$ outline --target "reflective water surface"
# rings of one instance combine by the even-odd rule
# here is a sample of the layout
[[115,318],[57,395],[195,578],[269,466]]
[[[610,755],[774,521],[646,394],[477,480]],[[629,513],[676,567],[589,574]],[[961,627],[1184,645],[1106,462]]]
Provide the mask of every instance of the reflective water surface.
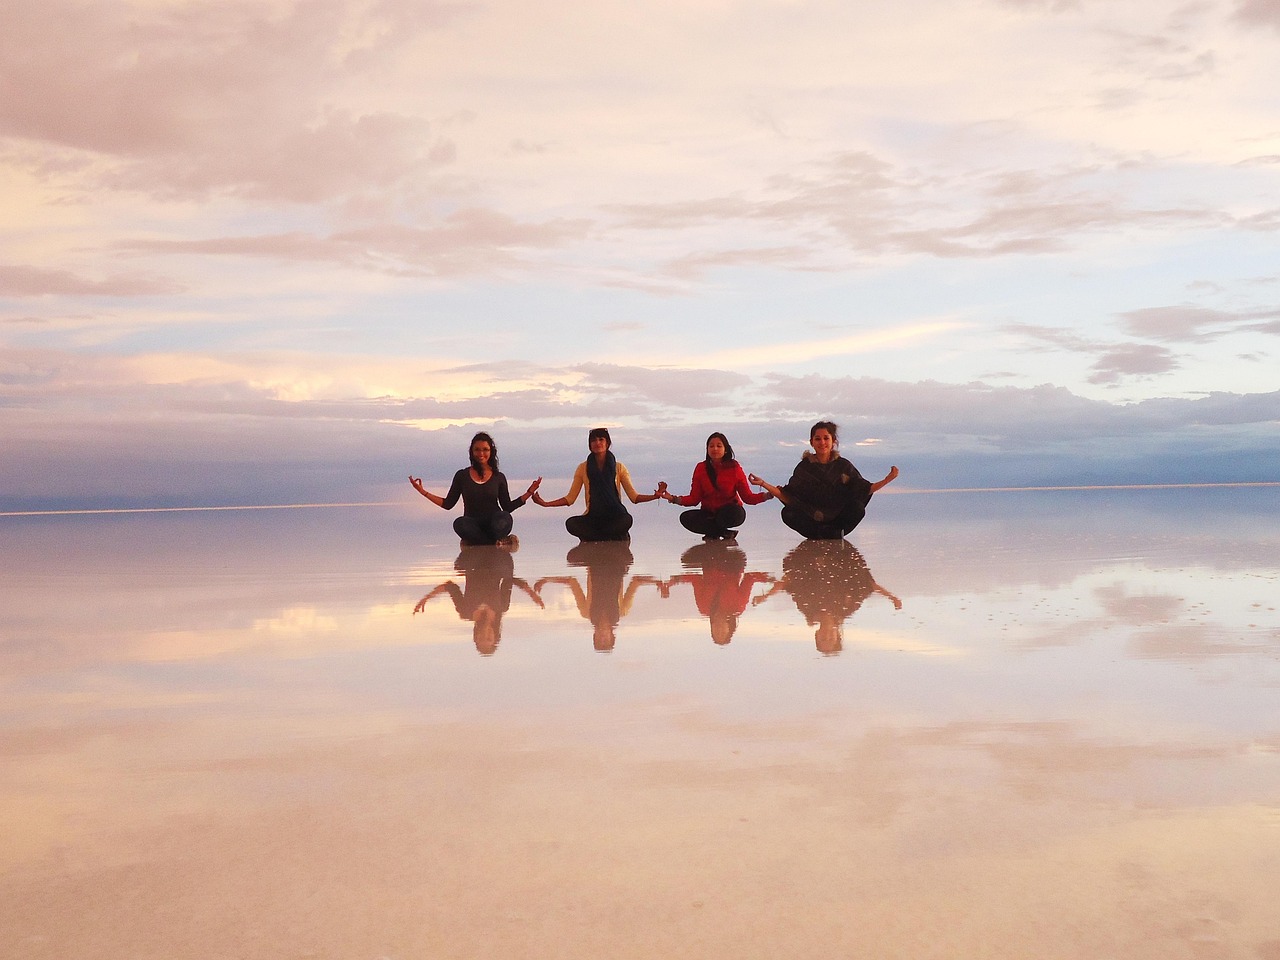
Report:
[[1237,489],[880,496],[847,543],[798,543],[767,506],[752,509],[737,543],[701,543],[684,532],[664,504],[638,506],[631,544],[576,545],[563,530],[564,511],[520,511],[518,549],[458,548],[445,514],[418,506],[205,514],[0,518],[0,956],[25,958],[812,957],[1280,958],[1280,921],[1272,895],[1280,869],[1280,491]]

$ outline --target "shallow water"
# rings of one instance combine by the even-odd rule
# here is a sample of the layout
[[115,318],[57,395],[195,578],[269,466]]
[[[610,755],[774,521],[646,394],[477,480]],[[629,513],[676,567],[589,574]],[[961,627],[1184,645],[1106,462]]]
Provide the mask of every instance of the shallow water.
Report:
[[768,507],[752,508],[737,545],[703,544],[684,534],[667,504],[638,506],[632,544],[576,547],[561,527],[567,510],[518,512],[519,550],[459,549],[445,514],[423,505],[263,512],[0,519],[0,811],[0,955],[19,957],[1010,957],[1280,957],[1273,885],[1280,872],[1280,524],[1276,488],[879,496],[847,544],[799,544]]

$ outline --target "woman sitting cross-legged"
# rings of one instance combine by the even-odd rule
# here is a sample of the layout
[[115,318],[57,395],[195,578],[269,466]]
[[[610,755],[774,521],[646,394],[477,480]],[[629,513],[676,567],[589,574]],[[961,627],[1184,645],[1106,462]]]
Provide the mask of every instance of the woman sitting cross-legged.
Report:
[[586,511],[581,515],[568,518],[565,525],[568,532],[583,541],[628,541],[633,519],[622,503],[621,492],[625,492],[632,503],[639,504],[657,499],[666,491],[666,483],[660,483],[655,493],[641,495],[635,491],[626,467],[616,459],[611,450],[611,438],[607,428],[599,427],[589,431],[589,457],[577,467],[568,494],[553,500],[544,500],[534,491],[533,501],[546,508],[573,505],[582,489],[586,491]]
[[684,496],[664,495],[669,502],[677,505],[695,507],[681,513],[679,520],[685,528],[707,540],[736,538],[738,528],[746,519],[744,503],[754,505],[773,498],[773,493],[752,491],[741,466],[736,460],[731,446],[724,433],[714,432],[707,438],[705,459],[694,467],[690,493]]
[[488,433],[478,432],[472,439],[469,450],[470,467],[456,471],[449,492],[442,497],[425,489],[421,478],[410,476],[409,481],[416,491],[433,503],[447,510],[452,509],[461,497],[464,507],[463,516],[454,520],[453,528],[464,545],[509,544],[513,525],[512,512],[534,497],[541,482],[541,476],[532,482],[524,494],[514,499],[510,497],[506,478],[499,470],[496,444]]

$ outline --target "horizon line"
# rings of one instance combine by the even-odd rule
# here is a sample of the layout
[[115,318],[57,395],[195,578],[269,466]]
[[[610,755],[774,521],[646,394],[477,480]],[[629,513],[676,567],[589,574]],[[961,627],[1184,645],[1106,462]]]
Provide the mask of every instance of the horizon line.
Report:
[[[213,512],[403,506],[406,501],[366,501],[354,502],[196,506],[97,508],[78,508],[51,510],[0,511],[0,517],[23,517],[198,512]],[[1170,489],[1239,488],[1280,487],[1280,481],[1252,481],[1248,482],[1215,482],[1193,483],[1062,485],[945,488],[892,488],[882,491],[895,495],[967,493],[1046,492]]]

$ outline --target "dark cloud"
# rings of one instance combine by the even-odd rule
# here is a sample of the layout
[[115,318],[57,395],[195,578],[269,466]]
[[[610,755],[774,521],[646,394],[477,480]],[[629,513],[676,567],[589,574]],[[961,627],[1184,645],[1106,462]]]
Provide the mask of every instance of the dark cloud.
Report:
[[912,383],[884,381],[872,378],[831,378],[814,375],[799,377],[768,377],[761,398],[778,416],[804,422],[830,416],[849,429],[848,440],[855,435],[883,437],[906,433],[943,444],[963,437],[995,448],[1048,450],[1058,444],[1105,438],[1119,439],[1194,432],[1205,426],[1236,426],[1271,430],[1269,425],[1280,418],[1280,392],[1265,394],[1214,393],[1195,399],[1159,399],[1119,405],[1081,397],[1064,388],[1048,385],[1026,388],[980,384],[949,384],[932,381]]
[[[1059,387],[1023,388],[883,381],[871,378],[772,377],[755,384],[734,373],[604,366],[576,369],[571,391],[559,384],[553,370],[537,386],[505,389],[499,376],[481,381],[475,398],[346,399],[286,401],[245,383],[132,384],[106,381],[89,360],[9,353],[0,360],[0,406],[6,409],[6,455],[0,463],[0,509],[364,499],[370,489],[400,482],[411,471],[446,481],[474,429],[492,429],[502,442],[505,460],[525,474],[567,477],[585,451],[585,430],[598,423],[610,423],[627,463],[646,477],[684,477],[711,429],[725,430],[740,456],[762,475],[784,479],[803,447],[811,422],[832,417],[840,424],[844,450],[871,474],[898,463],[910,487],[1014,486],[1032,484],[1255,481],[1280,478],[1273,426],[1280,418],[1280,394],[1228,394],[1116,404],[1083,398]],[[426,431],[407,425],[414,420],[452,420],[454,427]],[[698,402],[722,405],[720,415],[702,415]],[[880,438],[878,445],[856,446],[864,437]]]

